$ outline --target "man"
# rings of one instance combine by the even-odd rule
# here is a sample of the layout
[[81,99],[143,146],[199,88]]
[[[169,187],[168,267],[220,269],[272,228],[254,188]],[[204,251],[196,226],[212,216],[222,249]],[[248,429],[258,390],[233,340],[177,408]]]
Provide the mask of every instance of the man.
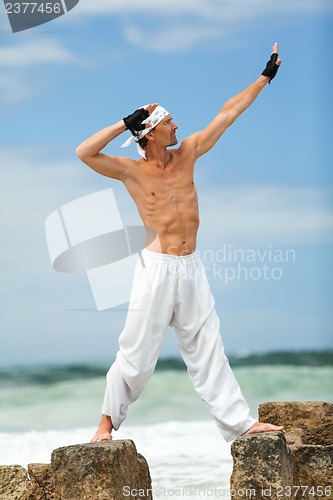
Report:
[[[225,104],[219,113],[205,129],[186,138],[177,149],[167,149],[177,144],[176,131],[178,127],[169,113],[158,104],[150,104],[116,123],[98,132],[81,144],[76,151],[80,159],[99,174],[122,181],[135,202],[148,234],[147,244],[135,269],[129,309],[124,329],[119,338],[119,352],[107,375],[107,384],[99,427],[92,441],[112,440],[111,430],[117,430],[126,416],[128,406],[139,397],[154,370],[164,336],[169,325],[175,328],[178,345],[194,387],[211,412],[224,438],[229,441],[241,435],[269,431],[283,431],[283,427],[257,422],[249,415],[249,409],[227,360],[219,331],[219,322],[203,265],[195,251],[199,219],[197,193],[193,180],[194,166],[197,159],[211,149],[230,125],[251,105],[266,85],[275,76],[281,61],[278,57],[278,44],[273,45],[273,52],[262,74],[256,81]],[[134,136],[124,146],[135,140],[142,158],[138,160],[101,154],[106,145],[128,129]]]

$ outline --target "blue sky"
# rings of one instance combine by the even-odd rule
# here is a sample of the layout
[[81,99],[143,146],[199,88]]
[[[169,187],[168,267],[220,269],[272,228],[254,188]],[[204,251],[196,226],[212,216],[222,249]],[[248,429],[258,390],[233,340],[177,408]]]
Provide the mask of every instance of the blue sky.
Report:
[[[84,195],[113,187],[125,223],[138,223],[134,205],[122,185],[93,173],[75,157],[75,149],[81,141],[96,131],[119,120],[141,105],[150,102],[159,102],[170,111],[179,127],[178,136],[180,140],[205,126],[217,113],[225,101],[255,80],[264,68],[274,42],[278,41],[283,64],[275,80],[267,86],[252,107],[229,129],[215,148],[197,163],[195,179],[199,195],[201,223],[198,239],[198,250],[205,255],[227,352],[333,348],[332,319],[332,161],[331,149],[332,73],[329,50],[332,45],[333,6],[331,0],[245,0],[172,0],[166,3],[149,1],[141,5],[131,0],[82,0],[66,15],[37,28],[12,34],[2,4],[0,9],[1,189],[1,306],[0,365],[51,362],[112,361],[126,312],[121,309],[97,313],[86,276],[57,273],[52,269],[45,240],[44,223],[49,214],[63,205]],[[226,262],[209,263],[208,250],[219,256],[225,248],[256,254],[255,262],[247,263],[248,277],[240,276],[227,282],[224,278]],[[264,265],[280,270],[279,279],[258,278],[252,268]],[[126,151],[118,149],[125,135],[105,150],[111,154],[137,155],[135,148]],[[289,249],[293,251],[294,259],[278,263],[269,258],[269,250],[284,256]],[[161,355],[176,354],[175,340],[170,332]],[[235,260],[227,265],[236,272],[240,263]],[[259,260],[266,250],[266,260]]]

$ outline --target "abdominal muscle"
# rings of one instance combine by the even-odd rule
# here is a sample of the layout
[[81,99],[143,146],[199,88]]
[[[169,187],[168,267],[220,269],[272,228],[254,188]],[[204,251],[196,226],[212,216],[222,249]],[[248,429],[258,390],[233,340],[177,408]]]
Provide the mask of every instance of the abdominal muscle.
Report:
[[155,176],[150,175],[144,179],[140,178],[140,182],[131,183],[126,186],[136,205],[147,232],[146,248],[152,251],[180,256],[192,254],[196,248],[196,241],[199,224],[199,216],[197,192],[190,172],[184,172],[180,175],[174,171],[171,175]]
[[151,219],[145,223],[147,230],[147,235],[146,248],[153,251],[167,254],[180,255],[188,255],[194,252],[196,248],[196,239],[199,222],[198,217],[189,217],[189,214],[182,213],[180,207],[173,211],[175,212],[175,218],[171,218],[168,216],[160,216],[158,222],[154,223],[155,222]]
[[182,201],[177,200],[176,197],[169,194],[164,198],[157,200],[153,207],[149,206],[143,207],[139,211],[147,231],[147,238],[146,247],[150,250],[167,254],[182,255],[188,255],[194,252],[196,248],[196,240],[199,223],[198,205],[195,187],[195,193]]

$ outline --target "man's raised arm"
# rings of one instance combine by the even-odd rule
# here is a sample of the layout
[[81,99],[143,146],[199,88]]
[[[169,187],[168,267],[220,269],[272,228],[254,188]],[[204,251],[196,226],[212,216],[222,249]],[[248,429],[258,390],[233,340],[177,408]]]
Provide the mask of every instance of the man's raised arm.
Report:
[[265,69],[257,80],[244,90],[230,99],[224,104],[219,113],[205,129],[192,135],[187,139],[195,141],[196,157],[200,157],[211,149],[230,125],[253,103],[262,90],[275,76],[282,60],[278,59],[278,45],[276,42],[273,47],[273,51],[270,59],[267,64]]

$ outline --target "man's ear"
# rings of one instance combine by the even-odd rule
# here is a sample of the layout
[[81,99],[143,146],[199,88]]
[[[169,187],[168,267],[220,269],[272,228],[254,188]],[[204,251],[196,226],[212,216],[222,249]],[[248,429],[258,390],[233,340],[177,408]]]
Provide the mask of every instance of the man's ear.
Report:
[[151,131],[147,134],[146,135],[145,137],[149,140],[154,140],[154,137],[153,130]]

